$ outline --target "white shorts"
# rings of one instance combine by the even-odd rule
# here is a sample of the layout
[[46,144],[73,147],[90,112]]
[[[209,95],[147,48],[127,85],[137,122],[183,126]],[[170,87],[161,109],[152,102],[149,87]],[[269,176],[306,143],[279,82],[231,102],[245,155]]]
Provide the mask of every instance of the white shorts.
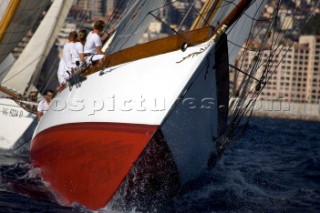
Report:
[[89,56],[85,57],[85,59],[87,63],[87,64],[91,64],[92,62],[90,61],[97,61],[103,58],[105,55],[91,55],[93,56]]
[[58,80],[60,84],[66,83],[67,81],[70,77],[66,70],[66,67],[64,62],[62,61],[64,60],[60,60],[59,67],[57,73]]

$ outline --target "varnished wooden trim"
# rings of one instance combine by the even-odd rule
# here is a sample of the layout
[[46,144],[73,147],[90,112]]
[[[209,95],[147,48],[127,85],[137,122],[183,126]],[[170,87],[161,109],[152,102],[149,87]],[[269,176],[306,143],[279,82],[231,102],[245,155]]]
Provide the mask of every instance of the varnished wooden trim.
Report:
[[6,94],[14,98],[19,98],[20,96],[14,92],[1,86],[0,87],[0,91],[5,93]]
[[153,56],[162,54],[181,49],[182,45],[185,43],[189,43],[189,45],[196,45],[207,41],[215,35],[216,30],[221,28],[224,25],[229,26],[235,22],[241,15],[244,11],[250,4],[254,0],[242,0],[231,12],[217,28],[213,29],[209,26],[182,33],[179,35],[175,35],[138,45],[128,48],[107,56],[84,72],[84,75],[88,75],[104,69],[104,68],[109,67]]

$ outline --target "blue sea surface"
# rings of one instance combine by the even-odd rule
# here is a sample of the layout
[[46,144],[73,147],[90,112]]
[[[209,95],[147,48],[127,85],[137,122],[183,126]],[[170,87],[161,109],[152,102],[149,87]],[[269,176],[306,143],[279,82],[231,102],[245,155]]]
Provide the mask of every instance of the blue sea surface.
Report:
[[[213,170],[208,172],[192,182],[184,186],[173,199],[165,203],[150,202],[144,206],[133,206],[129,212],[190,212],[194,213],[205,212],[320,212],[320,122],[312,122],[285,120],[254,118],[250,122],[249,128],[242,138],[229,148]],[[71,208],[62,207],[54,203],[38,199],[34,199],[14,193],[11,185],[4,180],[0,179],[0,212],[50,212],[54,213],[75,212],[90,212],[77,205]],[[13,179],[23,179],[31,184],[39,184],[27,174],[30,168],[28,154],[0,153],[0,172]],[[105,209],[97,212],[118,212]]]

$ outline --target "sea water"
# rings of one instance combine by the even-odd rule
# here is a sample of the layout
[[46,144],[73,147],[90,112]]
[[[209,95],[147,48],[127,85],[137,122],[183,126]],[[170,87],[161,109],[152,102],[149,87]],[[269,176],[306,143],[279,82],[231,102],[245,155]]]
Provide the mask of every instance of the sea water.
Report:
[[[236,141],[226,152],[215,168],[183,187],[173,199],[165,203],[154,202],[143,205],[132,206],[131,212],[189,212],[193,213],[208,212],[320,212],[320,122],[312,122],[255,118],[251,120],[247,131],[240,140]],[[91,212],[78,205],[68,208],[40,199],[34,199],[14,193],[11,185],[0,178],[0,212],[20,212],[50,212],[54,213],[81,212]],[[0,153],[0,172],[10,178],[41,185],[41,183],[32,179],[30,171],[29,159],[27,151],[17,153]],[[117,212],[106,208],[97,212]]]

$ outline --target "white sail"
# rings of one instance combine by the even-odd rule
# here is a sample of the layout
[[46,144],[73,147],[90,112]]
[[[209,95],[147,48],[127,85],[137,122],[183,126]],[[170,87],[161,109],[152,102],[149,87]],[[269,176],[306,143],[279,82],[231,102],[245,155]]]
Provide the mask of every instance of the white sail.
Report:
[[[22,1],[8,0],[0,0],[0,22],[2,26],[0,26],[0,34],[2,35],[2,39],[0,39],[0,62],[2,62],[7,56],[17,45],[27,33],[31,28],[39,17],[49,4],[50,0],[26,0]],[[9,10],[10,5],[14,2],[18,2],[18,6],[16,10],[13,11]],[[6,20],[7,18],[9,22],[7,27],[3,27],[2,22]],[[11,20],[8,19],[9,16],[13,16]]]
[[18,93],[23,94],[30,83],[32,77],[37,75],[40,71],[43,64],[50,50],[54,43],[67,15],[73,1],[55,0],[50,8],[48,12],[30,41],[29,42],[25,49],[4,79],[1,85]]
[[158,10],[165,2],[165,0],[146,0],[142,1],[137,1],[133,3],[127,13],[120,22],[121,24],[117,27],[114,39],[108,50],[107,49],[108,54],[113,53],[126,48],[136,45],[146,30],[150,23],[154,18],[153,16],[149,14],[151,10],[151,13],[156,16],[160,10]]

